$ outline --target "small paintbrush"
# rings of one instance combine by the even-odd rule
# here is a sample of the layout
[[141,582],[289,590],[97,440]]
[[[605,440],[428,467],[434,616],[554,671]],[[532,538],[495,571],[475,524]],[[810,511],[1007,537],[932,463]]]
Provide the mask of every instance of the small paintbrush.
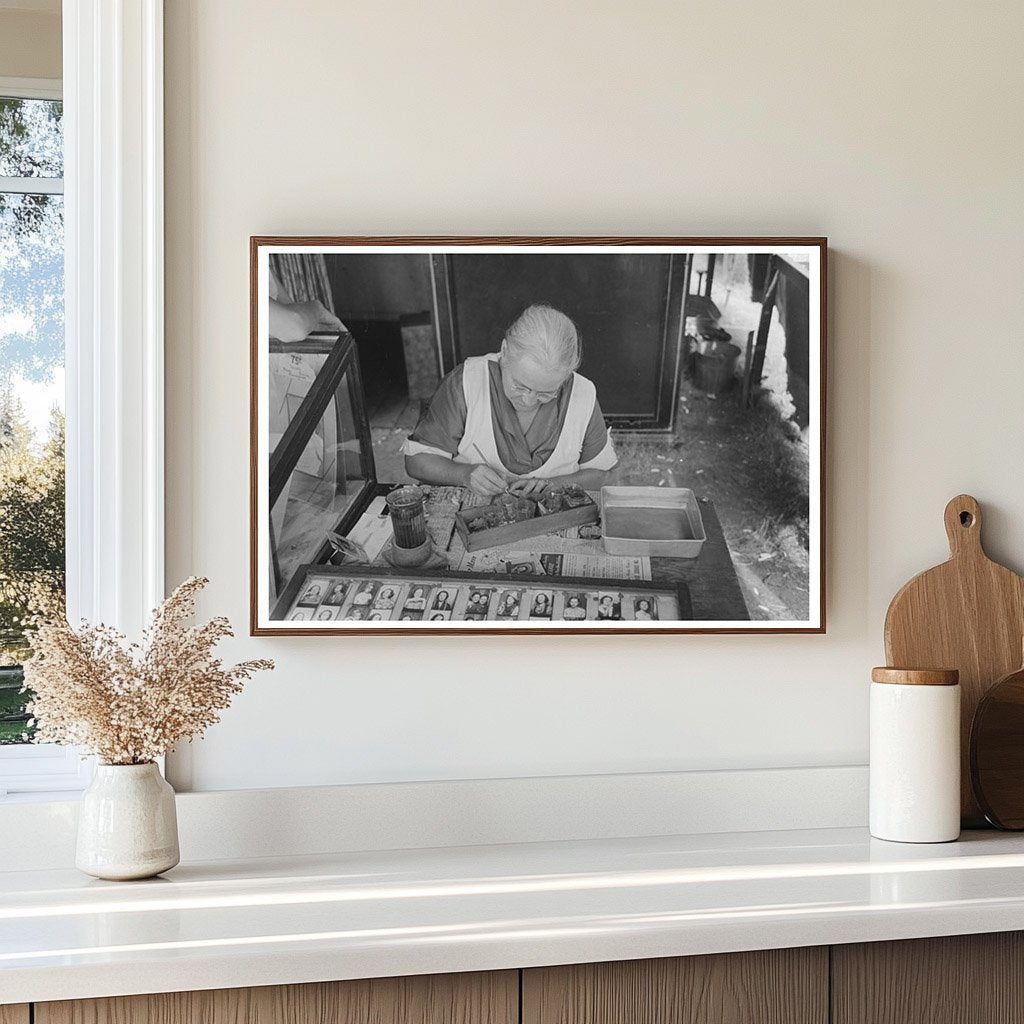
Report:
[[495,467],[491,465],[487,458],[475,442],[472,445],[472,449],[477,455],[483,464],[487,465],[501,474],[506,483],[505,493],[509,493],[510,485],[520,479],[514,475],[508,472],[503,466]]

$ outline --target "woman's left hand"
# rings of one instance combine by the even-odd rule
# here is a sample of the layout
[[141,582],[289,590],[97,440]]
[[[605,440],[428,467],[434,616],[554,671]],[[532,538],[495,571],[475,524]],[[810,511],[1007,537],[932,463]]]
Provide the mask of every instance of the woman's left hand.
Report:
[[537,498],[548,488],[550,481],[538,478],[524,477],[512,482],[509,486],[509,491],[514,494],[532,498]]

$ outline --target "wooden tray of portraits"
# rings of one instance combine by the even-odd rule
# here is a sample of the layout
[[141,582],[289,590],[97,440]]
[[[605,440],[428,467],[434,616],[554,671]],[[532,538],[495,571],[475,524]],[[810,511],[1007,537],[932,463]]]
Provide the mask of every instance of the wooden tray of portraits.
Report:
[[683,583],[668,584],[634,580],[622,581],[580,577],[556,577],[540,575],[459,573],[446,570],[401,570],[370,566],[342,566],[306,565],[297,572],[275,608],[274,618],[297,624],[308,623],[311,629],[351,628],[363,623],[387,623],[406,626],[413,622],[440,625],[448,621],[499,625],[592,624],[623,622],[635,623],[688,620],[693,617],[688,590]]

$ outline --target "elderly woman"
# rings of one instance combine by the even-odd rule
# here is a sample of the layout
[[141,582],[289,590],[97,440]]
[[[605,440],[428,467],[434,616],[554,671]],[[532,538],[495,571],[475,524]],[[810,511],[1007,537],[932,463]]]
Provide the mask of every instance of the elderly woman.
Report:
[[583,357],[576,327],[566,315],[545,305],[529,306],[507,331],[499,353],[469,358],[444,379],[404,449],[406,469],[411,477],[429,484],[464,486],[487,498],[509,489],[527,495],[538,495],[549,486],[575,485],[590,490],[599,489],[617,460],[592,382],[575,372]]

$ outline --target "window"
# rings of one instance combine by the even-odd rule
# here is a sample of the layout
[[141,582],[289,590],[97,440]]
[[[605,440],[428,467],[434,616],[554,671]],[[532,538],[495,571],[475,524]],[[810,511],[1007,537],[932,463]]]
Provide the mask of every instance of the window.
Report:
[[32,737],[32,725],[25,708],[20,662],[31,652],[24,626],[25,617],[42,602],[63,604],[65,580],[64,432],[64,261],[63,108],[58,83],[0,83],[0,773],[5,787],[28,788],[24,775],[40,778],[40,768],[57,769],[68,786],[78,780],[77,758],[52,746],[24,746]]
[[6,745],[30,738],[31,728],[24,713],[19,662],[28,652],[23,620],[38,600],[64,600],[63,292],[63,152],[61,100],[0,95],[0,744]]
[[[0,177],[0,190],[8,203],[24,203],[20,196],[52,196],[44,205],[64,212],[64,346],[67,456],[64,477],[66,559],[63,576],[69,617],[109,623],[138,636],[148,611],[165,595],[163,572],[163,81],[161,0],[65,0],[63,7],[63,141],[64,189],[54,160]],[[0,793],[60,793],[83,787],[91,774],[91,764],[74,751],[34,744],[0,744]],[[0,98],[61,101],[62,84],[0,79]]]

